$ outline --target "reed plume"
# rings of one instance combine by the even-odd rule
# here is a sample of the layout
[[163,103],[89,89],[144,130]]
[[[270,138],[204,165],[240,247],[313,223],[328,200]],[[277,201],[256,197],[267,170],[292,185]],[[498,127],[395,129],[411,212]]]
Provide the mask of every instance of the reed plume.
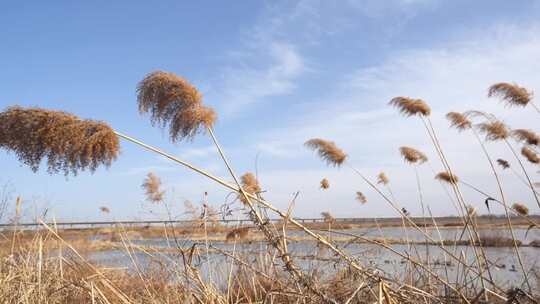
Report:
[[344,153],[344,151],[337,147],[334,142],[316,138],[306,141],[305,146],[317,152],[320,158],[327,162],[327,164],[339,167],[344,163],[348,155]]
[[512,135],[517,141],[526,143],[527,144],[532,145],[539,146],[540,142],[540,136],[532,130],[526,129],[516,129],[511,132]]
[[61,111],[54,111],[37,108],[24,108],[17,106],[13,106],[0,113],[0,147],[15,153],[20,161],[27,165],[36,173],[43,159],[47,160],[48,172],[52,174],[62,172],[68,176],[71,172],[74,176],[80,171],[88,170],[93,173],[101,164],[108,168],[119,154],[119,141],[113,130],[104,122],[89,120],[81,120],[77,116]]
[[249,234],[249,227],[238,227],[240,228],[236,228],[227,233],[226,238],[226,242],[229,242],[239,240],[243,240],[247,238]]
[[141,186],[145,190],[146,200],[153,203],[158,203],[162,201],[164,197],[165,192],[161,188],[162,183],[160,178],[156,175],[153,172],[148,173]]
[[170,140],[174,142],[184,139],[191,139],[198,134],[202,132],[207,128],[211,128],[216,120],[216,115],[213,109],[203,106],[202,101],[202,96],[199,91],[186,80],[172,73],[157,71],[149,74],[137,85],[137,98],[140,113],[150,113],[151,124],[165,128],[168,124]]
[[481,132],[485,134],[486,140],[490,141],[494,141],[507,139],[510,135],[509,128],[502,122],[498,120],[493,120],[493,121],[481,123],[478,126]]
[[525,107],[531,100],[533,95],[532,92],[527,91],[527,89],[519,86],[517,84],[503,83],[496,83],[489,88],[488,93],[488,97],[498,97],[505,102],[507,106],[518,106]]
[[320,182],[320,188],[324,190],[328,189],[330,186],[330,185],[329,181],[325,178],[323,178]]
[[325,212],[321,212],[321,215],[324,221],[328,223],[333,223],[335,222],[335,218],[332,216],[330,212],[326,211]]
[[362,204],[366,204],[367,203],[367,199],[363,193],[358,191],[357,193],[356,191],[356,200]]
[[380,172],[377,176],[377,184],[387,185],[389,183],[389,179],[388,178],[384,172]]
[[107,214],[110,213],[110,209],[107,207],[103,206],[99,208],[100,212]]
[[414,164],[422,164],[428,161],[428,159],[426,155],[419,151],[411,147],[403,146],[399,148],[401,154],[404,158],[407,163]]
[[470,205],[466,205],[466,211],[469,216],[475,216],[477,213],[476,207],[475,209],[474,207]]
[[458,131],[461,131],[469,129],[473,126],[472,125],[471,121],[464,114],[456,112],[450,112],[446,114],[446,118],[450,121],[451,125],[451,127],[455,127]]
[[529,214],[529,208],[524,205],[520,203],[515,203],[512,205],[512,209],[513,209],[518,213],[521,215],[526,216]]
[[435,177],[435,179],[446,182],[452,184],[457,184],[459,180],[457,176],[445,171],[438,173]]
[[497,163],[501,166],[503,170],[506,169],[510,168],[510,166],[509,162],[503,159],[497,159]]
[[540,164],[540,158],[536,152],[529,148],[525,146],[524,146],[521,151],[521,154],[530,162],[534,164]]
[[[256,194],[260,192],[261,192],[261,188],[257,179],[253,173],[248,172],[241,176],[241,183],[243,190],[247,193],[252,194]],[[242,195],[239,195],[238,197],[242,203],[246,204],[247,202],[246,197]]]
[[431,114],[431,110],[427,103],[421,99],[415,99],[407,97],[394,97],[389,103],[389,105],[393,106],[399,109],[400,113],[404,114],[406,116],[413,116],[415,115],[428,116]]

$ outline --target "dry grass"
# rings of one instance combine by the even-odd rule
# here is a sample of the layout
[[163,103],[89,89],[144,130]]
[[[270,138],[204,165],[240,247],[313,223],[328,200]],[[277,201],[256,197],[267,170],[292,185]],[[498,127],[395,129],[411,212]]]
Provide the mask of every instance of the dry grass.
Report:
[[521,154],[530,162],[534,164],[540,164],[540,158],[537,153],[533,150],[525,146],[521,148]]
[[323,178],[320,182],[320,188],[324,190],[329,189],[330,185],[329,181],[327,180],[329,179]]
[[356,193],[356,200],[362,204],[366,204],[367,203],[367,199],[363,193],[358,191]]
[[196,88],[183,78],[171,73],[157,71],[149,74],[137,85],[137,97],[140,113],[150,113],[151,123],[163,127],[169,126],[169,134],[172,142],[184,139],[190,139],[204,130],[212,127],[216,119],[216,114],[212,109],[202,105],[202,96]]
[[510,168],[510,166],[509,162],[503,159],[497,159],[497,164],[504,170]]
[[414,164],[421,164],[427,162],[428,160],[427,156],[423,153],[411,147],[408,147],[404,146],[399,148],[401,154],[404,158],[407,163]]
[[513,137],[517,140],[525,143],[529,145],[532,145],[539,146],[540,140],[540,136],[533,131],[529,129],[516,129],[512,131],[512,133]]
[[[257,179],[253,173],[248,172],[241,176],[241,184],[243,189],[246,193],[253,194],[257,194],[261,192],[262,190]],[[242,195],[238,195],[238,197],[244,204],[248,202],[247,201],[246,198]]]
[[15,106],[11,107],[0,113],[0,147],[16,154],[20,161],[29,166],[34,171],[38,170],[42,160],[46,159],[49,174],[62,172],[66,175],[71,173],[75,175],[79,171],[88,170],[93,173],[100,165],[109,167],[119,154],[119,141],[113,130],[103,122],[91,120],[82,120],[75,116],[66,112],[46,110],[38,108],[24,108]]
[[435,177],[435,179],[451,184],[457,184],[459,180],[459,179],[457,176],[445,171],[446,172],[439,172]]
[[507,139],[510,135],[510,131],[506,125],[502,122],[497,120],[498,121],[495,121],[485,122],[478,125],[481,132],[485,134],[486,140],[490,141],[494,141]]
[[496,83],[489,88],[488,93],[488,97],[499,97],[503,101],[509,106],[519,106],[523,107],[527,105],[531,100],[533,94],[526,89],[515,84],[505,83]]
[[316,138],[307,141],[305,144],[307,147],[317,152],[320,158],[327,162],[329,165],[340,166],[344,163],[347,158],[347,154],[342,150],[336,146],[334,142]]
[[456,112],[450,112],[446,114],[446,118],[450,121],[451,125],[451,127],[453,127],[460,131],[467,130],[471,128],[472,127],[472,123],[464,114]]
[[162,201],[164,197],[165,191],[161,190],[161,179],[152,172],[148,173],[141,186],[142,189],[145,190],[146,200],[153,203],[158,203]]
[[407,116],[416,116],[414,115],[428,116],[431,114],[431,110],[427,103],[421,99],[415,99],[407,97],[395,97],[388,103],[397,108],[403,114]]
[[526,216],[529,214],[529,209],[523,204],[519,203],[515,203],[512,205],[512,209],[513,209],[518,213],[521,215]]
[[384,172],[380,172],[377,176],[377,184],[386,185],[390,184],[389,183],[389,179]]

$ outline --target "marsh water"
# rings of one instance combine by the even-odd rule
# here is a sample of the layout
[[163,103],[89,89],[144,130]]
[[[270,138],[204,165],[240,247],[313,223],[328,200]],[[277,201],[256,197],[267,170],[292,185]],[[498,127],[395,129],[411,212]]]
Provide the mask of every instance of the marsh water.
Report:
[[[171,266],[176,264],[181,265],[181,256],[165,249],[178,247],[189,248],[195,245],[202,254],[194,261],[205,276],[211,275],[215,279],[220,277],[225,278],[231,270],[231,258],[217,252],[220,250],[232,252],[237,256],[245,259],[251,263],[263,263],[266,257],[267,244],[263,242],[232,242],[212,241],[208,245],[211,249],[206,253],[206,242],[180,239],[175,242],[159,238],[131,240],[132,244],[163,248],[163,252],[155,254],[135,253],[130,256],[123,250],[110,250],[93,253],[91,259],[98,263],[114,267],[134,268],[135,262],[140,270],[150,267],[157,256]],[[408,256],[424,264],[428,263],[444,280],[455,281],[464,273],[456,259],[467,260],[470,265],[476,260],[473,246],[445,246],[446,254],[439,246],[419,244],[412,246],[404,244],[386,244],[387,248],[376,244],[338,241],[337,246],[348,254],[356,258],[360,264],[390,277],[404,278],[411,270],[411,266],[404,257]],[[333,253],[307,238],[306,240],[290,241],[287,247],[298,265],[306,272],[316,272],[321,277],[330,276],[343,267]],[[485,253],[490,266],[490,275],[499,287],[520,287],[523,282],[523,278],[514,248],[510,247],[484,247]],[[396,240],[422,241],[426,239],[423,233],[415,229],[393,228],[361,228],[342,230],[331,232],[319,232],[337,240],[342,236],[354,235],[370,238],[382,238]],[[540,230],[519,228],[515,232],[516,238],[523,243],[519,250],[527,270],[531,271],[530,278],[535,278],[536,265],[540,265],[540,248],[527,245],[534,240],[540,240]],[[438,230],[427,228],[426,233],[434,240],[445,240],[468,239],[467,233],[462,233],[463,228],[447,228]],[[483,237],[508,238],[512,236],[507,229],[480,229],[479,234]],[[297,237],[307,236],[303,231],[291,230],[286,234]]]

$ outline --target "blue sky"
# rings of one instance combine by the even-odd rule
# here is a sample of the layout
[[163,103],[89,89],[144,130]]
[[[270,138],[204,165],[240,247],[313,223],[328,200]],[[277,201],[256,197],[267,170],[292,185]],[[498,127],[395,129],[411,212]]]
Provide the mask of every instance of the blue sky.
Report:
[[[446,1],[428,0],[344,1],[182,1],[48,2],[2,3],[0,11],[0,108],[16,104],[69,111],[82,117],[104,120],[116,129],[152,144],[228,179],[225,169],[206,136],[174,145],[169,143],[164,132],[150,126],[148,119],[137,112],[135,86],[146,74],[157,69],[174,72],[187,78],[201,90],[207,104],[215,108],[219,116],[216,132],[238,173],[254,171],[257,154],[259,177],[268,199],[281,208],[286,208],[294,191],[301,191],[294,210],[297,216],[316,216],[325,209],[338,216],[392,216],[393,212],[348,169],[328,168],[302,145],[308,138],[317,137],[332,139],[348,152],[352,164],[371,177],[382,171],[386,172],[399,202],[417,215],[420,211],[413,169],[403,163],[397,150],[401,145],[418,147],[432,158],[431,165],[420,167],[424,197],[435,215],[455,213],[443,189],[433,179],[434,172],[442,169],[419,120],[402,118],[386,104],[393,96],[406,95],[425,99],[433,108],[433,118],[451,162],[460,177],[494,194],[495,185],[480,150],[470,134],[460,134],[448,129],[444,116],[445,112],[478,109],[494,112],[514,127],[538,129],[538,116],[527,109],[507,109],[486,97],[487,86],[498,81],[517,82],[535,91],[540,91],[540,5],[538,1]],[[93,175],[83,173],[76,177],[50,176],[43,170],[36,173],[19,164],[12,154],[0,150],[0,182],[10,184],[14,194],[22,196],[28,218],[47,207],[58,220],[85,220],[103,218],[97,207],[106,205],[112,210],[109,219],[150,218],[163,216],[163,207],[146,205],[140,185],[146,173],[153,171],[161,177],[168,192],[168,200],[177,215],[183,213],[183,200],[199,202],[204,192],[209,191],[211,203],[217,206],[225,201],[228,192],[201,177],[126,142],[122,142],[122,155],[110,169],[101,169]],[[526,188],[509,173],[503,173],[504,185],[510,200],[525,203],[534,211],[535,204]],[[495,157],[511,158],[508,151],[496,143],[488,146]],[[467,201],[480,208],[483,198],[464,189]],[[370,202],[362,206],[354,200],[356,190],[364,192]],[[330,180],[331,189],[320,191],[317,184],[324,176]],[[536,167],[527,168],[536,179]]]

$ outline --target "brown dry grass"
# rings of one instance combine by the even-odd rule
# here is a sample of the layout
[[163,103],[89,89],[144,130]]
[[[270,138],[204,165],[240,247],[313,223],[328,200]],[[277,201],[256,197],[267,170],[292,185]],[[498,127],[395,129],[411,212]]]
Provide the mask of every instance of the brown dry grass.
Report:
[[435,177],[435,179],[446,182],[452,184],[457,184],[459,180],[459,179],[457,176],[445,171],[446,172],[439,172]]
[[446,118],[450,121],[451,125],[451,127],[453,127],[460,131],[466,130],[471,128],[472,127],[472,123],[464,114],[457,112],[450,112],[446,114]]
[[317,138],[306,141],[305,145],[309,148],[317,152],[320,158],[327,162],[328,164],[340,167],[344,163],[347,158],[347,154],[342,150],[336,146],[334,142]]
[[330,185],[329,181],[327,180],[329,179],[323,178],[320,182],[320,188],[324,190],[329,189]]
[[367,199],[363,193],[358,191],[357,193],[356,191],[356,200],[362,204],[366,204],[367,203]]
[[478,125],[479,128],[481,132],[485,134],[486,140],[490,141],[494,141],[507,139],[510,135],[510,131],[506,125],[502,122],[497,120],[498,121],[495,121],[485,122]]
[[533,150],[525,146],[521,148],[521,154],[530,162],[534,164],[540,164],[540,158],[537,153]]
[[[262,190],[256,177],[253,173],[248,172],[241,176],[241,183],[243,190],[247,193],[252,194],[256,194],[261,192],[261,190]],[[246,197],[242,195],[238,195],[238,197],[243,204],[247,203]]]
[[533,145],[538,146],[540,142],[540,136],[533,131],[534,130],[526,129],[516,129],[512,131],[512,133],[513,137],[517,140],[525,143],[529,145]]
[[388,103],[391,105],[399,109],[401,113],[407,116],[421,115],[422,116],[428,116],[431,114],[431,110],[427,103],[421,99],[415,99],[407,97],[395,97]]
[[497,163],[503,170],[506,169],[510,168],[510,166],[509,162],[503,159],[497,159]]
[[212,127],[216,119],[216,114],[212,109],[202,105],[202,96],[196,88],[183,78],[172,73],[157,71],[149,74],[137,85],[137,97],[140,113],[150,113],[151,123],[163,127],[169,126],[169,133],[170,137],[173,142],[184,139],[190,139],[201,132],[208,128]]
[[161,188],[161,179],[156,175],[153,172],[148,173],[141,186],[141,187],[145,192],[146,198],[149,202],[156,203],[163,201],[164,196],[165,192]]
[[488,97],[499,97],[503,101],[509,106],[520,106],[524,107],[530,102],[533,95],[531,92],[527,91],[527,89],[519,86],[516,84],[505,83],[497,83],[491,86],[488,91]]
[[404,146],[399,148],[401,154],[404,158],[407,163],[414,164],[421,164],[427,162],[428,160],[427,156],[423,153],[411,147],[408,147]]
[[512,209],[513,209],[520,214],[524,216],[527,216],[529,213],[529,209],[523,204],[519,203],[515,203],[512,205]]
[[389,179],[384,172],[380,172],[377,176],[377,184],[380,184],[385,185],[389,184]]
[[91,120],[82,120],[71,114],[60,111],[54,111],[37,108],[24,108],[16,106],[11,107],[0,113],[0,147],[16,154],[20,161],[29,166],[34,171],[38,170],[42,160],[47,159],[48,172],[53,173],[62,172],[66,175],[86,170],[93,172],[101,165],[109,167],[119,154],[119,141],[113,130],[103,122]]

